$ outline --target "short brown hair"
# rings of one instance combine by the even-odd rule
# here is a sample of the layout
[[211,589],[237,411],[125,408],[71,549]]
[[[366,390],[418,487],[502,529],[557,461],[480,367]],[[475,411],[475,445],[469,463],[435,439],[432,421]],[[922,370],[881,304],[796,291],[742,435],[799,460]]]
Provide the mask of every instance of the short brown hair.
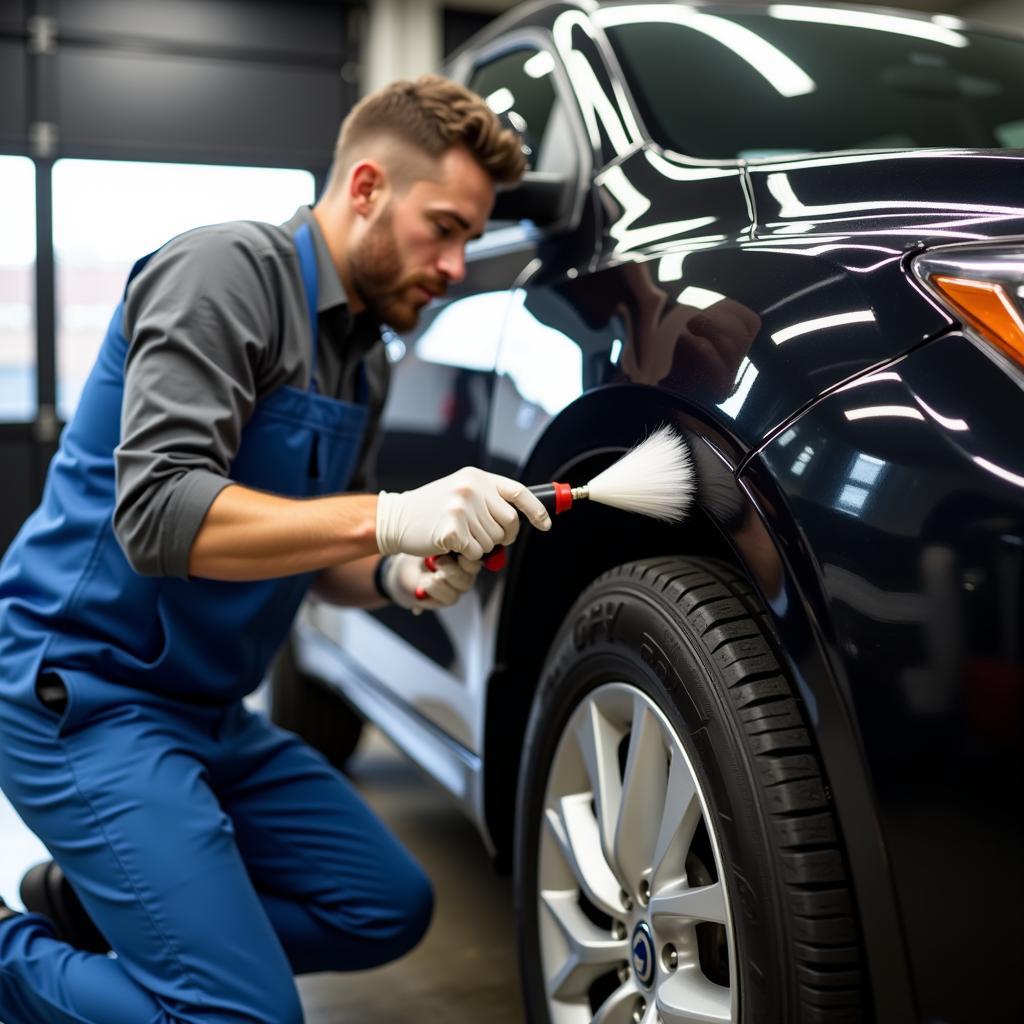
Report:
[[526,166],[520,136],[502,124],[482,98],[460,84],[436,75],[424,75],[412,81],[396,81],[365,97],[356,104],[343,121],[336,146],[331,184],[359,157],[358,148],[371,139],[391,137],[415,148],[431,158],[436,158],[455,145],[465,146],[496,184],[513,184],[521,178]]

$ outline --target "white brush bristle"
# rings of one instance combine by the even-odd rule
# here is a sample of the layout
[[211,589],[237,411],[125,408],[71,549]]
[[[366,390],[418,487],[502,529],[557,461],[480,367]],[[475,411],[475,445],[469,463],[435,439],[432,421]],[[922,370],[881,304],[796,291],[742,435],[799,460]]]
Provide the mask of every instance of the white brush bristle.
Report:
[[686,516],[694,496],[694,474],[688,447],[678,433],[667,425],[660,428],[588,483],[590,500],[621,509],[646,515],[667,522],[679,522]]

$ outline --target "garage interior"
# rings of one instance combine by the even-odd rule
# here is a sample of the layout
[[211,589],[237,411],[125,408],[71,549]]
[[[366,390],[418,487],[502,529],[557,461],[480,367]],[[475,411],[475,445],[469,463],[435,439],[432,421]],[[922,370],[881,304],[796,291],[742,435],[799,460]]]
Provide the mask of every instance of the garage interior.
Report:
[[[437,69],[448,55],[512,3],[501,0],[369,0],[365,3],[316,0],[6,0],[0,6],[0,189],[0,330],[0,469],[5,487],[0,509],[0,552],[36,505],[61,428],[71,415],[128,261],[150,241],[201,221],[247,216],[285,219],[299,202],[312,202],[326,182],[337,125],[359,97],[391,80]],[[495,872],[476,832],[440,790],[404,761],[381,735],[370,730],[350,767],[351,778],[374,808],[423,862],[437,889],[434,925],[418,950],[397,963],[370,972],[302,978],[299,988],[310,1024],[437,1019],[512,1024],[523,1019],[517,971],[511,885]],[[0,794],[0,896],[18,908],[18,881],[27,868],[48,856]],[[1019,0],[900,0],[892,6],[947,14],[1024,32],[1024,7]],[[221,213],[229,202],[260,195],[259,213]],[[260,691],[251,701],[262,708],[268,698]]]

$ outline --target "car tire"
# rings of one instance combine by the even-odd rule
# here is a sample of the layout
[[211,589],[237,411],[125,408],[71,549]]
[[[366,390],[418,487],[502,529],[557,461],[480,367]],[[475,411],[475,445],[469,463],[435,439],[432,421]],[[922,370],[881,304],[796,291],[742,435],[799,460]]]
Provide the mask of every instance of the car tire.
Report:
[[363,732],[364,720],[348,701],[322,680],[301,670],[295,656],[293,641],[290,637],[275,659],[271,672],[270,718],[274,723],[297,734],[326,757],[331,764],[343,771],[355,751]]
[[861,951],[845,857],[827,787],[798,693],[779,665],[765,612],[746,581],[726,563],[692,558],[652,558],[617,567],[593,581],[568,614],[549,652],[527,728],[516,803],[515,882],[520,963],[530,1024],[721,1021],[853,1024],[867,1018]]

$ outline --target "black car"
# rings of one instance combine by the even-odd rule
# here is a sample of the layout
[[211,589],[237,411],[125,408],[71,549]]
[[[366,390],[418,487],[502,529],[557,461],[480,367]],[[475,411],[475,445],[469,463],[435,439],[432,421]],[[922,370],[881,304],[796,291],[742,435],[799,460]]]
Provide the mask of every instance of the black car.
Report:
[[474,463],[531,483],[583,483],[664,422],[690,444],[699,484],[696,507],[680,528],[592,504],[560,517],[549,535],[523,531],[504,571],[484,577],[468,600],[438,614],[368,613],[308,605],[275,681],[275,714],[342,763],[369,718],[452,793],[475,821],[499,865],[515,871],[524,996],[531,1022],[926,1022],[947,1024],[1023,1020],[1021,804],[1024,574],[1024,41],[937,16],[826,6],[584,2],[529,4],[501,18],[457,54],[447,73],[476,89],[522,133],[532,167],[521,187],[500,196],[492,225],[470,252],[467,279],[427,311],[416,333],[386,337],[394,378],[380,458],[381,486],[398,491]]

